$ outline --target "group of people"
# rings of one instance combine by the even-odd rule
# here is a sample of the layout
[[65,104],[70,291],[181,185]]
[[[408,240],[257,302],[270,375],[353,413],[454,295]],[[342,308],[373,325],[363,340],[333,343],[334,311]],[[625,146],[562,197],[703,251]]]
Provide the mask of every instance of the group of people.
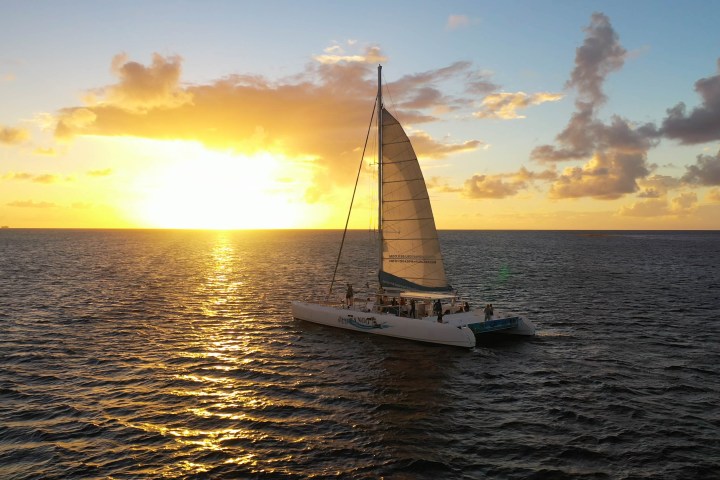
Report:
[[[410,305],[409,311],[407,311],[405,298],[401,297],[399,304],[394,296],[389,305],[394,308],[397,315],[407,312],[408,316],[412,318],[416,318],[416,304],[415,299],[410,299],[409,305]],[[439,298],[433,304],[433,312],[437,317],[437,322],[442,323],[443,313],[443,307]],[[346,304],[348,308],[354,305],[354,294],[352,285],[348,282],[346,293]],[[485,321],[492,319],[494,313],[493,304],[486,304],[484,308]],[[378,293],[378,297],[379,303],[383,305],[387,303],[387,297],[384,296],[384,291],[381,287]],[[468,302],[464,302],[461,311],[468,312],[471,310]]]

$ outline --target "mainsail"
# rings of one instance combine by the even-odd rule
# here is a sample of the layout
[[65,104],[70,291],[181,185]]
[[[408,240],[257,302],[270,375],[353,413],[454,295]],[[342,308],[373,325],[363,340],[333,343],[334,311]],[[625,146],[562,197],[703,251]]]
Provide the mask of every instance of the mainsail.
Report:
[[397,120],[383,108],[382,113],[382,123],[381,202],[382,255],[379,276],[381,286],[386,287],[425,291],[448,291],[453,290],[447,281],[434,219],[427,189],[417,158],[408,137]]

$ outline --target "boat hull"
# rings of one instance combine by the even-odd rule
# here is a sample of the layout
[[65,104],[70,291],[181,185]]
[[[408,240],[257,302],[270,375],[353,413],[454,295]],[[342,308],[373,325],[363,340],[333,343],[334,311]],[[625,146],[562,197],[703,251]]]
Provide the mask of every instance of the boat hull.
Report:
[[476,338],[472,330],[465,325],[438,322],[432,317],[417,319],[387,314],[383,314],[339,307],[295,301],[291,303],[293,318],[320,324],[361,332],[429,343],[470,348],[476,346]]

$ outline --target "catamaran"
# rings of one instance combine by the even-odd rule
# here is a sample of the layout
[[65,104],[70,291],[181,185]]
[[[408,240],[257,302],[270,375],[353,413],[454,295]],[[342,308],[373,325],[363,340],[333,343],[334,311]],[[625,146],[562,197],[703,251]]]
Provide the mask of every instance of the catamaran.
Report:
[[[484,308],[471,310],[468,304],[461,299],[447,280],[435,222],[427,189],[418,160],[408,137],[400,124],[384,107],[382,95],[382,66],[378,66],[378,88],[373,115],[377,117],[378,156],[378,239],[379,249],[378,289],[365,301],[354,301],[352,294],[343,302],[343,298],[331,299],[340,253],[330,286],[330,293],[323,301],[292,301],[291,306],[293,318],[366,333],[437,344],[473,348],[480,336],[492,333],[523,335],[535,335],[535,327],[532,322],[518,315],[496,311],[488,304]],[[343,239],[347,231],[347,221]]]

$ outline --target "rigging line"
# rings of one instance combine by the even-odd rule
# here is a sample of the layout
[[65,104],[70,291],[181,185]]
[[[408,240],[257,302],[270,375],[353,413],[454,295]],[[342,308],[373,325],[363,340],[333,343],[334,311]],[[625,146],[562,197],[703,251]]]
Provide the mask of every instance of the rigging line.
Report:
[[338,255],[329,289],[328,297],[332,294],[332,290],[336,276],[337,271],[348,227],[353,204],[361,172],[370,133],[372,129],[372,124],[376,108],[377,98],[373,108],[366,138],[356,179],[351,200],[349,209]]

